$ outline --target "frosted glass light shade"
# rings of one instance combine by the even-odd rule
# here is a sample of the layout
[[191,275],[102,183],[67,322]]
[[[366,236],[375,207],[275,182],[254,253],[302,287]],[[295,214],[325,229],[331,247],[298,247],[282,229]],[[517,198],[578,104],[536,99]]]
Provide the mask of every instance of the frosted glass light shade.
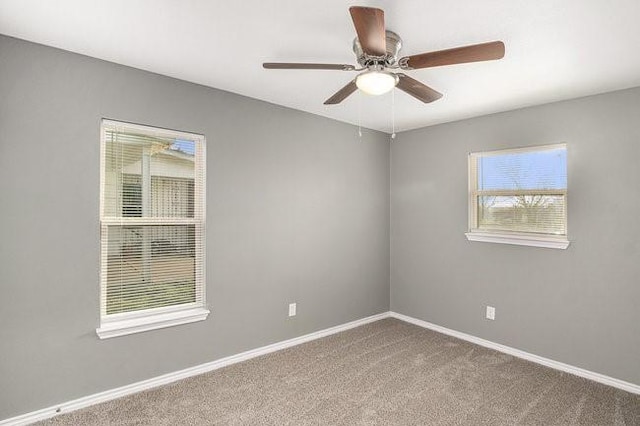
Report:
[[359,89],[364,92],[371,95],[381,95],[388,92],[394,88],[398,81],[395,75],[387,72],[375,71],[368,71],[357,76],[356,80],[356,84]]

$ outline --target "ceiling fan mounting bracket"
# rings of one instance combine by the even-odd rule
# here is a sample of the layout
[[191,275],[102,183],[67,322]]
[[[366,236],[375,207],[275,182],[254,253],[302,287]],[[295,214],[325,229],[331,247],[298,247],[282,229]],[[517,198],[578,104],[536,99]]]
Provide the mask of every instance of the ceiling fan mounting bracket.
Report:
[[386,42],[386,54],[382,56],[374,56],[365,54],[357,37],[353,40],[353,50],[356,56],[358,64],[364,67],[378,66],[387,67],[393,66],[396,63],[399,51],[402,47],[402,40],[400,36],[394,32],[389,30],[385,30]]

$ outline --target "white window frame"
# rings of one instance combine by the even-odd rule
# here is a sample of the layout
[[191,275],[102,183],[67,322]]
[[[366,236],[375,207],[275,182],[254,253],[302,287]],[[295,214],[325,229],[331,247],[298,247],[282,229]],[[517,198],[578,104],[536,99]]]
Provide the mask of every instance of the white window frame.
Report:
[[566,249],[570,243],[566,235],[560,235],[520,232],[504,230],[490,230],[478,229],[477,223],[478,217],[478,208],[477,201],[479,196],[487,195],[492,196],[535,195],[559,195],[565,198],[565,209],[564,224],[565,231],[568,235],[567,220],[567,189],[563,190],[478,190],[477,173],[477,159],[485,156],[536,152],[561,148],[567,149],[565,143],[556,144],[478,152],[469,153],[468,158],[468,232],[464,234],[469,241],[474,241],[507,244],[528,246],[561,249]]
[[[206,206],[206,140],[203,135],[111,120],[103,119],[101,125],[100,202],[101,250],[100,293],[100,325],[96,330],[98,337],[104,339],[199,321],[205,320],[210,312],[206,307],[205,252]],[[109,225],[184,225],[186,224],[198,224],[195,240],[196,247],[195,266],[195,279],[197,291],[202,292],[201,300],[193,303],[106,315],[107,244],[106,232]],[[105,186],[105,163],[107,131],[115,127],[128,131],[135,131],[159,137],[166,137],[194,141],[196,146],[195,165],[196,170],[194,186],[194,218],[164,218],[110,217],[104,216]]]

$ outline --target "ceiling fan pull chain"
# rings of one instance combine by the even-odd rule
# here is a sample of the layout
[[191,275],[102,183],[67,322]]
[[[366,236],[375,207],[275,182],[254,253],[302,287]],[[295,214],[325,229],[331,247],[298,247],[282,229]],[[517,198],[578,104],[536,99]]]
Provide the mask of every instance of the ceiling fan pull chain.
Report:
[[391,139],[395,139],[396,138],[395,127],[395,89],[391,89],[391,99],[392,109],[391,113],[392,123],[392,130]]
[[361,124],[362,110],[362,101],[361,103],[362,98],[362,94],[358,91],[358,134],[361,139],[362,135]]

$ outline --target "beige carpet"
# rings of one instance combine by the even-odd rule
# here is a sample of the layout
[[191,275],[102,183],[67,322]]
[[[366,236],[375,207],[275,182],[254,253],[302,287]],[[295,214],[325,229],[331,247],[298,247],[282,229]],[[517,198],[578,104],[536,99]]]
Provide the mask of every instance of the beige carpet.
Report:
[[605,425],[640,425],[640,396],[635,395],[544,367],[393,319],[386,319],[377,322],[176,383],[53,418],[40,424],[63,425]]

